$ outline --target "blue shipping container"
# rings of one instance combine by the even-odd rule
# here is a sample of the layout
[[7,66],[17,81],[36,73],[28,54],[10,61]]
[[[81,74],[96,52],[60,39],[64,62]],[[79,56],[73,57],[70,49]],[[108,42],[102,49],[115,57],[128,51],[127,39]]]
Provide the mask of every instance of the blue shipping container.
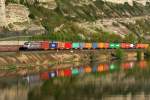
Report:
[[57,43],[50,43],[50,48],[53,49],[57,49]]
[[98,48],[98,43],[92,43],[92,48],[94,49]]
[[86,43],[80,43],[80,49],[83,49],[84,48],[84,44]]

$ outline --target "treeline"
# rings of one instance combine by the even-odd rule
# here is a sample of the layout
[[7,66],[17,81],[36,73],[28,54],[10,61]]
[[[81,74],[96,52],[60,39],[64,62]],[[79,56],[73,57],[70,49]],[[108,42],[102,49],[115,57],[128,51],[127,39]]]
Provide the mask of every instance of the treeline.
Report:
[[56,33],[46,34],[33,36],[29,39],[34,41],[38,40],[36,41],[41,40],[50,40],[61,41],[65,41],[76,42],[74,41],[83,42],[127,42],[132,43],[141,42],[145,42],[143,38],[143,40],[139,38],[138,38],[133,34],[131,33],[124,36],[126,37],[122,37],[114,33],[111,34],[107,32],[103,32],[105,33],[101,33],[85,34],[81,34],[65,33]]

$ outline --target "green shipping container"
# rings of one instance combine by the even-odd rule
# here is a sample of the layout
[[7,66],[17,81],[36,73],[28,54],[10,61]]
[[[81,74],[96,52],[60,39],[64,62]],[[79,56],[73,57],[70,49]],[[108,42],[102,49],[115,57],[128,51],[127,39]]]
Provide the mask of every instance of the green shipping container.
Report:
[[116,43],[115,46],[115,48],[120,48],[120,44],[118,43]]
[[73,43],[72,46],[72,48],[76,49],[80,47],[80,44],[78,43]]
[[120,44],[118,43],[110,43],[110,48],[120,48]]
[[78,75],[79,73],[78,69],[77,68],[73,68],[72,71],[72,75]]
[[110,43],[110,48],[115,48],[115,43]]

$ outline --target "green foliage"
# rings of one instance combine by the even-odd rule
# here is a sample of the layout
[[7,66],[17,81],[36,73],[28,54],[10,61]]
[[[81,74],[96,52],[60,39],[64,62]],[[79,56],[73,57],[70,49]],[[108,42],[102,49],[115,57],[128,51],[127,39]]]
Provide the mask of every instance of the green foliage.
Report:
[[135,34],[131,33],[129,34],[127,34],[124,39],[124,42],[132,43],[136,43],[136,39],[137,41]]
[[123,59],[124,57],[124,53],[123,49],[118,48],[117,50],[116,48],[115,56],[119,59]]
[[141,60],[142,57],[141,54],[143,52],[139,51],[137,53],[137,59],[140,60]]

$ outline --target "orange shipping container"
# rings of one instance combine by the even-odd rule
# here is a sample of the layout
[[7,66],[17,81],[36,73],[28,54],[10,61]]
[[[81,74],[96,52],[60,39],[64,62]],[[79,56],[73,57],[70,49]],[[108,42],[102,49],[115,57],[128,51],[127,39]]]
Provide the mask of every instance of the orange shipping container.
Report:
[[93,48],[92,47],[92,43],[85,43],[84,46],[84,48],[89,49]]
[[105,47],[105,43],[98,43],[98,48],[102,49],[103,48]]
[[65,47],[65,43],[63,42],[58,42],[58,49],[64,49]]

